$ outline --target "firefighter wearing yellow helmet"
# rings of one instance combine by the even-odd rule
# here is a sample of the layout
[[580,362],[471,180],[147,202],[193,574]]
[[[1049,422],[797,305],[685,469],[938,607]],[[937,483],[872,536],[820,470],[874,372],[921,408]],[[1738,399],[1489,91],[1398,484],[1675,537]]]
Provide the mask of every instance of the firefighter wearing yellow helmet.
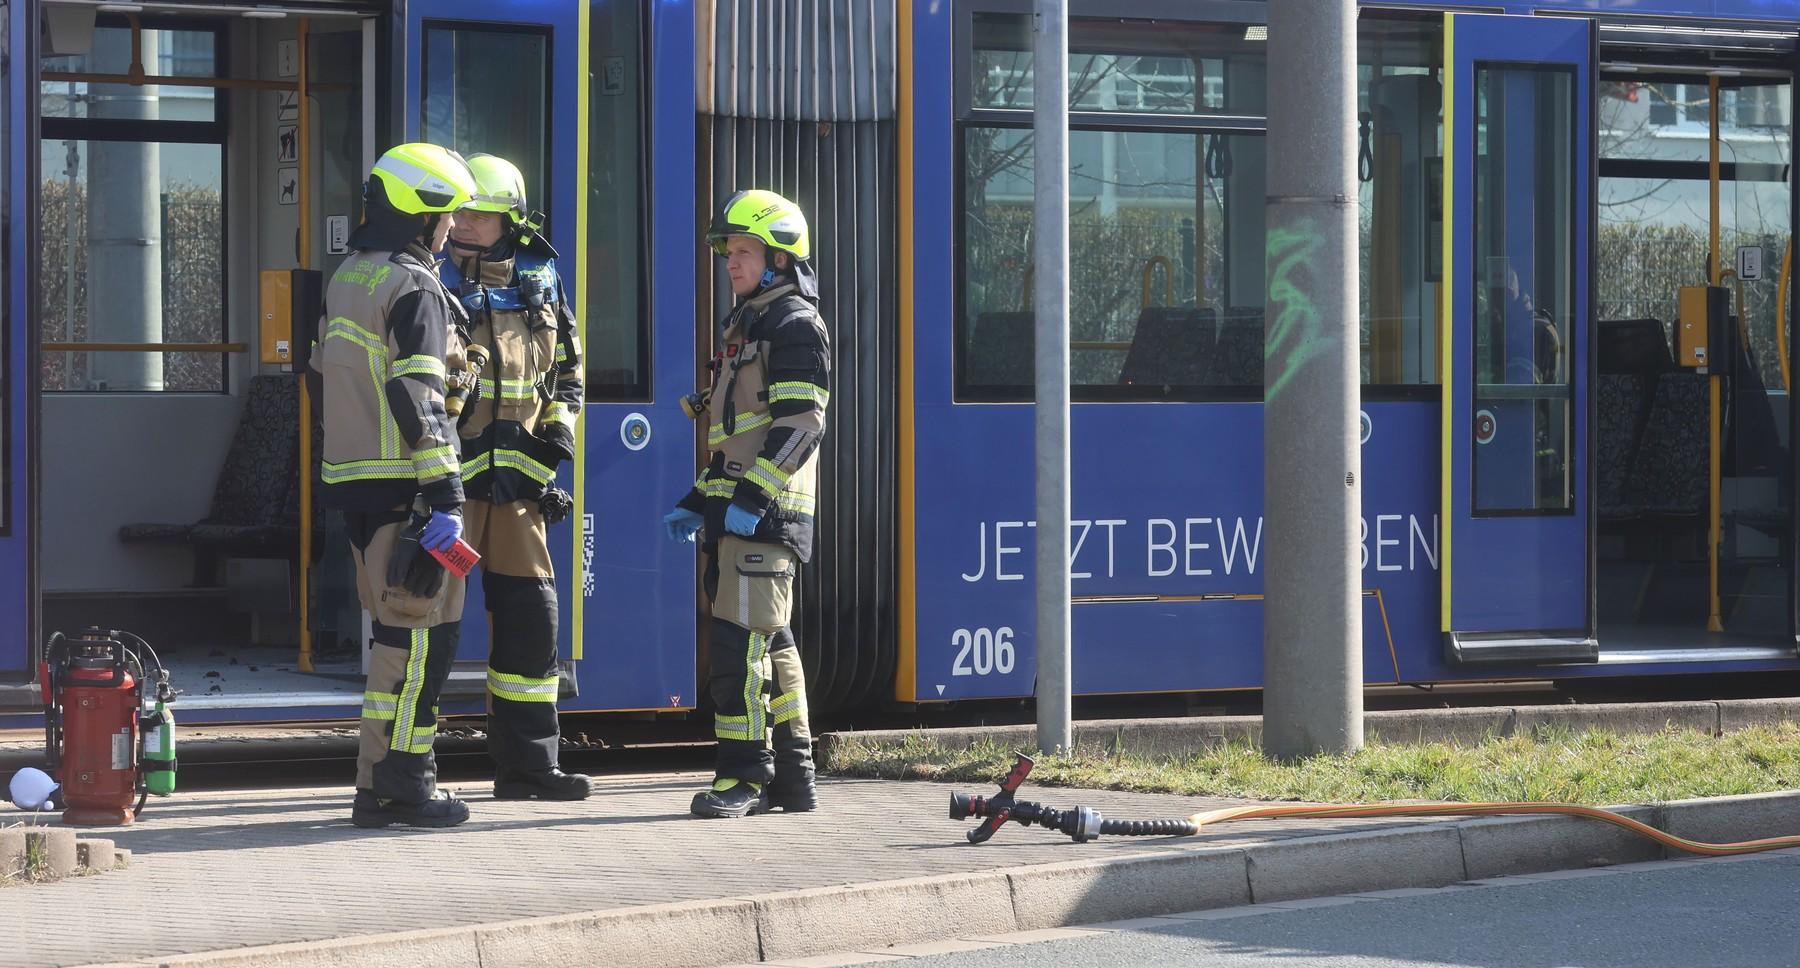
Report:
[[445,409],[445,374],[463,368],[467,316],[438,280],[433,254],[451,231],[454,213],[472,200],[476,181],[462,157],[435,144],[411,143],[392,148],[377,160],[364,187],[365,220],[350,237],[351,249],[326,286],[321,330],[311,345],[309,367],[319,375],[323,430],[320,503],[344,512],[362,604],[374,619],[352,819],[357,826],[451,827],[468,819],[467,806],[436,786],[433,746],[438,698],[455,656],[465,585],[427,552],[453,546],[462,531],[463,484],[454,426]]
[[805,216],[795,204],[771,191],[741,191],[726,202],[707,230],[706,241],[723,260],[735,300],[711,363],[710,389],[692,398],[707,429],[710,459],[695,485],[664,520],[672,541],[691,542],[702,529],[707,560],[703,581],[711,604],[709,691],[715,707],[716,762],[714,783],[694,797],[690,810],[699,817],[739,817],[770,810],[805,811],[817,808],[803,669],[790,624],[798,567],[811,559],[817,510],[818,447],[826,429],[832,349],[817,307],[818,292],[809,258],[813,250]]
[[574,458],[574,428],[583,398],[582,362],[573,305],[557,270],[554,251],[540,234],[542,217],[529,208],[523,175],[513,163],[490,154],[473,154],[468,160],[477,183],[472,202],[458,217],[439,276],[472,318],[472,343],[487,350],[476,398],[462,409],[458,430],[467,503],[468,539],[481,556],[482,587],[491,625],[488,667],[488,747],[496,768],[495,798],[579,800],[590,795],[589,777],[559,770],[557,599],[546,529],[568,517],[572,501],[553,481],[558,465]]

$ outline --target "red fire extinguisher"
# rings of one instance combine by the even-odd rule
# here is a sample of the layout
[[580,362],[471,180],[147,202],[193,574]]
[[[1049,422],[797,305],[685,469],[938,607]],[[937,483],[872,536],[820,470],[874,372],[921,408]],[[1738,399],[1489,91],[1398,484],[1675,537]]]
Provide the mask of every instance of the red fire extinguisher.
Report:
[[[148,791],[141,767],[140,731],[146,679],[154,677],[157,700],[173,699],[167,672],[146,642],[131,633],[91,628],[74,639],[57,632],[52,635],[41,667],[49,772],[60,782],[66,807],[62,820],[71,825],[119,825],[133,823]],[[126,646],[127,638],[156,664],[148,673],[140,653]]]

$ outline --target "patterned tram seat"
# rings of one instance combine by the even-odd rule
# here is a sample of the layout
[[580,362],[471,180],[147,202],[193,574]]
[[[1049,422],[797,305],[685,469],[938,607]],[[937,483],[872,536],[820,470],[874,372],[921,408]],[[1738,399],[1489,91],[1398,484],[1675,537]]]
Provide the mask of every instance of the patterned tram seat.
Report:
[[[142,523],[122,525],[119,534],[123,542],[187,545],[196,549],[195,582],[203,586],[215,583],[218,558],[226,556],[244,558],[296,558],[299,546],[299,458],[298,449],[299,399],[297,378],[291,375],[259,375],[250,380],[238,426],[217,480],[207,516],[192,524]],[[323,540],[321,508],[314,504],[315,548]],[[313,454],[321,453],[321,427],[313,422]]]
[[1594,387],[1597,407],[1596,469],[1597,509],[1602,521],[1624,521],[1642,515],[1644,508],[1630,500],[1627,493],[1632,474],[1642,451],[1660,377],[1675,369],[1662,323],[1655,319],[1601,320],[1599,336],[1598,373]]
[[1141,310],[1129,351],[1120,372],[1119,384],[1161,389],[1167,394],[1172,388],[1201,386],[1208,383],[1217,332],[1216,312],[1209,308],[1163,307],[1150,306]]

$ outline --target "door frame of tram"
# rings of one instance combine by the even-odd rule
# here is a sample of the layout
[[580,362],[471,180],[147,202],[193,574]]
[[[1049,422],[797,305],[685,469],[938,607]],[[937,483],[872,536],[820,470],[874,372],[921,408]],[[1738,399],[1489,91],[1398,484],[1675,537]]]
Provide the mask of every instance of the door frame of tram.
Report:
[[36,302],[36,276],[27,269],[36,231],[37,68],[38,0],[6,0],[0,3],[0,57],[4,57],[5,99],[0,148],[5,154],[0,176],[0,296],[5,308],[0,337],[0,618],[0,711],[38,705],[34,661],[39,617],[37,495],[39,483],[37,452],[38,444],[37,335],[30,309]]
[[[6,292],[13,331],[0,336],[0,345],[19,355],[4,360],[9,365],[20,358],[35,364],[43,351],[37,311],[40,272],[27,258],[37,251],[41,203],[39,156],[44,136],[39,100],[43,70],[39,37],[49,6],[39,0],[11,0],[6,11],[8,37],[8,203],[11,207],[5,244],[9,247]],[[15,408],[8,400],[6,422],[13,423],[18,412],[26,423],[22,434],[7,426],[6,441],[19,440],[26,459],[8,468],[11,492],[25,513],[17,514],[30,543],[24,559],[25,581],[3,583],[24,595],[23,607],[0,609],[20,622],[0,629],[0,635],[17,632],[29,665],[44,634],[45,592],[42,586],[41,521],[43,388],[38,366],[20,363],[22,378],[5,390],[8,395],[24,395],[24,406]],[[291,90],[306,91],[310,59],[304,55],[308,26],[317,21],[357,20],[360,40],[361,154],[366,167],[374,162],[378,132],[385,127],[376,95],[383,42],[393,45],[393,27],[372,2],[365,6],[331,10],[273,4],[263,9],[296,22],[301,54],[297,75],[277,79]],[[297,227],[292,270],[297,274],[335,267],[336,256],[321,256],[323,214],[317,199],[321,172],[306,172],[314,131],[305,123],[309,101],[301,97],[295,154],[300,170],[295,201]],[[312,672],[310,586],[313,579],[312,529],[302,527],[293,577],[298,627],[295,668],[302,673]],[[241,396],[251,377],[269,371],[276,363],[265,348],[263,357],[229,369],[222,396]],[[240,353],[262,341],[260,304],[248,328],[231,327],[236,342],[202,346],[200,352]],[[282,693],[282,708],[296,709],[347,703],[344,693]],[[221,155],[226,164],[240,164],[241,140],[257,136],[238,129],[236,120],[226,115]],[[268,80],[218,75],[200,85],[216,91],[266,91]],[[177,25],[186,14],[184,0],[169,0],[158,10],[141,14],[166,26]],[[304,380],[297,380],[302,402],[297,430],[305,454],[310,417]],[[311,518],[312,474],[301,471],[299,511],[303,520]],[[225,50],[237,42],[230,31],[236,20],[211,17]],[[233,265],[230,284],[255,291],[257,269],[247,273]],[[6,683],[0,682],[0,713],[17,706]],[[219,719],[216,711],[234,708],[228,703],[207,705],[204,721]],[[35,669],[27,668],[25,689],[36,695]],[[282,363],[280,370],[298,378],[300,367]],[[100,13],[138,17],[139,11],[104,11]],[[0,575],[5,575],[11,557],[0,557]],[[229,318],[238,309],[228,302],[222,308]],[[0,663],[0,681],[14,674]],[[224,221],[233,223],[228,194]],[[305,330],[297,318],[295,335]],[[0,554],[9,551],[0,540]]]
[[[1568,374],[1583,439],[1569,454],[1586,465],[1575,470],[1582,492],[1577,517],[1585,520],[1585,627],[1522,635],[1509,630],[1463,635],[1454,613],[1473,596],[1467,586],[1458,597],[1450,566],[1452,523],[1458,510],[1466,511],[1473,464],[1456,462],[1455,451],[1471,428],[1466,422],[1458,427],[1455,398],[1445,392],[1445,567],[1441,573],[1446,657],[1453,665],[1557,665],[1600,662],[1603,632],[1598,613],[1599,549],[1597,459],[1600,446],[1596,386],[1599,373],[1599,114],[1595,107],[1605,64],[1601,32],[1605,21],[1582,17],[1535,17],[1517,14],[1445,14],[1446,42],[1454,45],[1453,22],[1477,17],[1496,26],[1581,22],[1587,25],[1586,60],[1577,67],[1577,99],[1588,113],[1578,136],[1586,140],[1585,158],[1577,158],[1575,195],[1587,204],[1576,214],[1587,234],[1576,261],[1577,312],[1586,314],[1586,337],[1571,344],[1576,356]],[[1791,384],[1784,388],[1788,397],[1787,434],[1786,548],[1777,561],[1789,571],[1785,589],[1786,640],[1776,648],[1736,647],[1721,656],[1716,642],[1701,650],[1670,651],[1668,661],[1773,660],[1800,654],[1800,415]],[[1800,340],[1793,338],[1795,309],[1800,305],[1800,274],[1790,271],[1795,229],[1800,226],[1800,174],[1790,156],[1787,167],[1788,209],[1788,258],[1777,256],[1786,310],[1776,318],[1785,340],[1787,373],[1800,375]],[[1715,562],[1707,589],[1714,613],[1718,612],[1717,557],[1723,555],[1723,504],[1717,497],[1724,463],[1721,455],[1711,473],[1707,551]],[[1472,340],[1474,319],[1451,301],[1469,298],[1467,293],[1448,292],[1444,324],[1456,340]],[[1790,100],[1787,120],[1790,152],[1800,113],[1793,96],[1800,73],[1800,45],[1787,58]],[[1462,139],[1473,135],[1473,100],[1468,115],[1454,118],[1458,130],[1446,133],[1446,155],[1455,158]],[[1473,240],[1452,230],[1445,238],[1447,274],[1465,258],[1457,251]],[[1456,173],[1445,178],[1446,212],[1463,205]],[[1718,284],[1726,257],[1715,233],[1714,276],[1706,282]],[[1451,356],[1446,363],[1446,382],[1468,378]],[[1615,638],[1614,647],[1632,651],[1635,659],[1654,662],[1654,656]],[[1465,218],[1475,203],[1471,188],[1468,204],[1450,224],[1467,230]],[[1721,166],[1710,165],[1708,192],[1719,191]],[[1722,424],[1709,433],[1717,437],[1715,451],[1722,452],[1727,443]],[[1467,84],[1480,62],[1455,77],[1455,85]],[[1457,70],[1461,61],[1447,50],[1446,71]],[[1723,139],[1715,122],[1709,134],[1709,147]],[[1471,286],[1475,277],[1465,273],[1457,281]],[[1716,118],[1721,105],[1714,96],[1711,114]],[[1519,67],[1539,58],[1513,58]],[[1506,59],[1495,59],[1497,66],[1511,66]]]
[[[1786,120],[1789,145],[1785,186],[1788,192],[1786,257],[1778,253],[1773,260],[1779,301],[1776,319],[1778,345],[1785,348],[1784,375],[1800,372],[1800,348],[1793,337],[1793,318],[1800,281],[1790,270],[1795,228],[1800,225],[1800,175],[1792,161],[1793,135],[1800,117],[1793,102],[1794,84],[1800,77],[1800,35],[1791,24],[1788,33],[1793,47],[1788,53],[1785,72],[1736,65],[1712,71],[1690,54],[1688,63],[1640,64],[1616,56],[1636,49],[1626,40],[1609,41],[1602,36],[1606,22],[1595,20],[1591,66],[1596,102],[1604,76],[1689,76],[1700,81],[1730,77],[1764,77],[1788,85],[1790,105]],[[1787,573],[1784,589],[1785,640],[1773,648],[1713,641],[1698,649],[1675,646],[1658,650],[1641,648],[1645,643],[1615,636],[1611,650],[1623,650],[1649,662],[1659,650],[1671,661],[1738,660],[1769,660],[1800,654],[1800,445],[1800,407],[1795,407],[1791,383],[1785,380],[1781,389],[1787,400],[1787,491],[1775,498],[1785,512],[1785,551],[1774,558]],[[1706,552],[1710,565],[1705,591],[1708,602],[1708,634],[1730,633],[1718,623],[1721,612],[1720,564],[1724,560],[1726,508],[1720,484],[1725,477],[1725,450],[1741,445],[1742,423],[1725,427],[1722,414],[1736,405],[1740,392],[1734,376],[1729,391],[1714,390],[1706,407],[1719,413],[1707,415],[1710,446]],[[1741,280],[1736,280],[1732,257],[1723,244],[1725,220],[1719,201],[1725,181],[1720,149],[1725,139],[1718,118],[1725,109],[1716,83],[1708,94],[1710,124],[1707,139],[1709,161],[1671,163],[1706,165],[1709,197],[1710,276],[1701,281],[1714,286],[1735,285],[1736,292],[1729,296],[1726,324],[1744,333]],[[1608,652],[1606,625],[1598,618],[1599,543],[1598,498],[1590,526],[1593,627],[1599,648]],[[1596,111],[1594,143],[1593,242],[1589,271],[1596,293],[1602,268],[1599,259],[1599,181],[1603,177]],[[1587,364],[1580,369],[1581,377],[1594,385],[1600,377],[1599,343],[1601,336],[1596,297]],[[1591,431],[1587,454],[1590,488],[1597,470],[1597,456],[1602,443],[1598,431],[1599,397],[1591,394],[1588,418]],[[1716,384],[1737,362],[1733,360],[1711,369],[1697,370]],[[1740,639],[1775,632],[1739,632]],[[1734,337],[1726,342],[1735,351]],[[1679,330],[1681,321],[1670,321]]]

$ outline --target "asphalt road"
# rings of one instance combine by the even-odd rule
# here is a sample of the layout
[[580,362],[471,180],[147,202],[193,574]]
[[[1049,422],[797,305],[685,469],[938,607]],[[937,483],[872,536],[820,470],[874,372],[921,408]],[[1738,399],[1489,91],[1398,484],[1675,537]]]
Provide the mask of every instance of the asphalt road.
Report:
[[1800,966],[1800,854],[1791,851],[1741,860],[1665,863],[1564,879],[1507,879],[1505,886],[1451,888],[1405,897],[1373,898],[1321,907],[1231,909],[1211,920],[1164,920],[1083,938],[912,959],[894,964],[940,968],[1009,968],[1247,966],[1260,968],[1468,966],[1474,968],[1687,968]]

